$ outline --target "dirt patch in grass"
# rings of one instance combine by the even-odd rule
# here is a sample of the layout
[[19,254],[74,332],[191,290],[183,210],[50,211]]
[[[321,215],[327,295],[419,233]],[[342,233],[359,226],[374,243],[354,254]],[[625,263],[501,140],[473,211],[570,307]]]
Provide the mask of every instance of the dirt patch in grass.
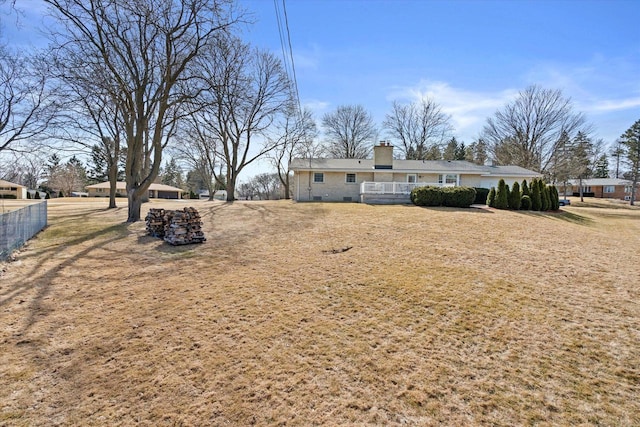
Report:
[[[204,218],[205,244],[173,247],[144,234],[144,223],[125,224],[127,207],[109,211],[99,204],[50,204],[50,226],[21,251],[0,280],[0,425],[495,425],[640,425],[640,264],[640,212],[569,207],[559,214],[531,214],[483,209],[464,210],[353,204],[296,204],[283,202],[192,202]],[[180,202],[153,202],[144,207],[178,208]]]

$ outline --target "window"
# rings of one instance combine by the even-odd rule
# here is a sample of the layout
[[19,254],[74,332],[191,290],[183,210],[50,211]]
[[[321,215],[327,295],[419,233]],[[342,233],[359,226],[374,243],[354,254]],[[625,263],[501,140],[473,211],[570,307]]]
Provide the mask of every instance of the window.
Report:
[[356,174],[354,173],[347,173],[346,176],[346,183],[356,183]]
[[583,193],[591,193],[592,191],[591,192],[591,187],[589,186],[583,186]]
[[407,182],[410,183],[416,183],[417,181],[417,175],[415,174],[407,174]]
[[314,173],[313,183],[323,183],[324,181],[324,173]]
[[441,184],[457,184],[458,175],[456,174],[448,174],[444,175],[440,174],[438,182]]
[[627,193],[631,193],[632,187],[633,186],[625,186],[624,188],[624,192]]
[[614,193],[615,191],[615,187],[613,186],[604,186],[604,193]]

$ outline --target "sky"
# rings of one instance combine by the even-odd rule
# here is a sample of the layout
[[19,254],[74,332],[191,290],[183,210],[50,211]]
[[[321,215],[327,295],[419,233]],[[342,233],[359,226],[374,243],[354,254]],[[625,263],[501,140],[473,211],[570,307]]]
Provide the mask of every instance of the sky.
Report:
[[[450,116],[456,138],[469,144],[476,139],[487,119],[517,96],[518,92],[533,84],[549,89],[560,89],[564,96],[571,99],[576,112],[583,112],[593,127],[593,136],[611,144],[640,117],[640,0],[493,1],[471,0],[276,0],[279,7],[285,6],[301,104],[312,109],[317,120],[341,105],[362,105],[370,112],[380,127],[393,101],[410,102],[429,96]],[[240,5],[250,12],[254,23],[242,26],[242,37],[256,46],[283,56],[274,0],[240,0]],[[12,29],[6,15],[1,17],[7,34],[17,44],[38,43],[38,33],[36,28],[43,13],[42,2],[37,0],[17,0],[24,13],[19,29]],[[248,169],[245,178],[268,168],[264,162]],[[379,140],[389,139],[381,129]]]

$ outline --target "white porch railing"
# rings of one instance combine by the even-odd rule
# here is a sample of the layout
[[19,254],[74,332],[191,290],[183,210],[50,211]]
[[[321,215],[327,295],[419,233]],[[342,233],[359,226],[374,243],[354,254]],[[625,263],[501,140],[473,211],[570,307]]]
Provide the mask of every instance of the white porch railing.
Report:
[[408,182],[361,182],[360,193],[363,194],[410,194],[413,189],[417,187],[431,186],[442,187],[454,187],[455,184],[434,183],[422,182],[410,183]]

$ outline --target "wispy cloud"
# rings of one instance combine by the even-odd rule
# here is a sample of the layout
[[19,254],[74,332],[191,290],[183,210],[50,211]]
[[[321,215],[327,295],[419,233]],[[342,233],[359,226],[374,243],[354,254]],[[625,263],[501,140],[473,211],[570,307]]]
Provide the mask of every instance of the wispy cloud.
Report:
[[445,82],[423,80],[414,86],[396,87],[391,90],[386,99],[390,101],[394,100],[411,102],[427,98],[434,100],[442,108],[443,112],[450,115],[457,136],[462,139],[470,139],[475,138],[482,128],[486,119],[494,114],[498,110],[517,96],[519,90],[513,89],[508,89],[496,92],[487,92],[473,91],[454,87]]

